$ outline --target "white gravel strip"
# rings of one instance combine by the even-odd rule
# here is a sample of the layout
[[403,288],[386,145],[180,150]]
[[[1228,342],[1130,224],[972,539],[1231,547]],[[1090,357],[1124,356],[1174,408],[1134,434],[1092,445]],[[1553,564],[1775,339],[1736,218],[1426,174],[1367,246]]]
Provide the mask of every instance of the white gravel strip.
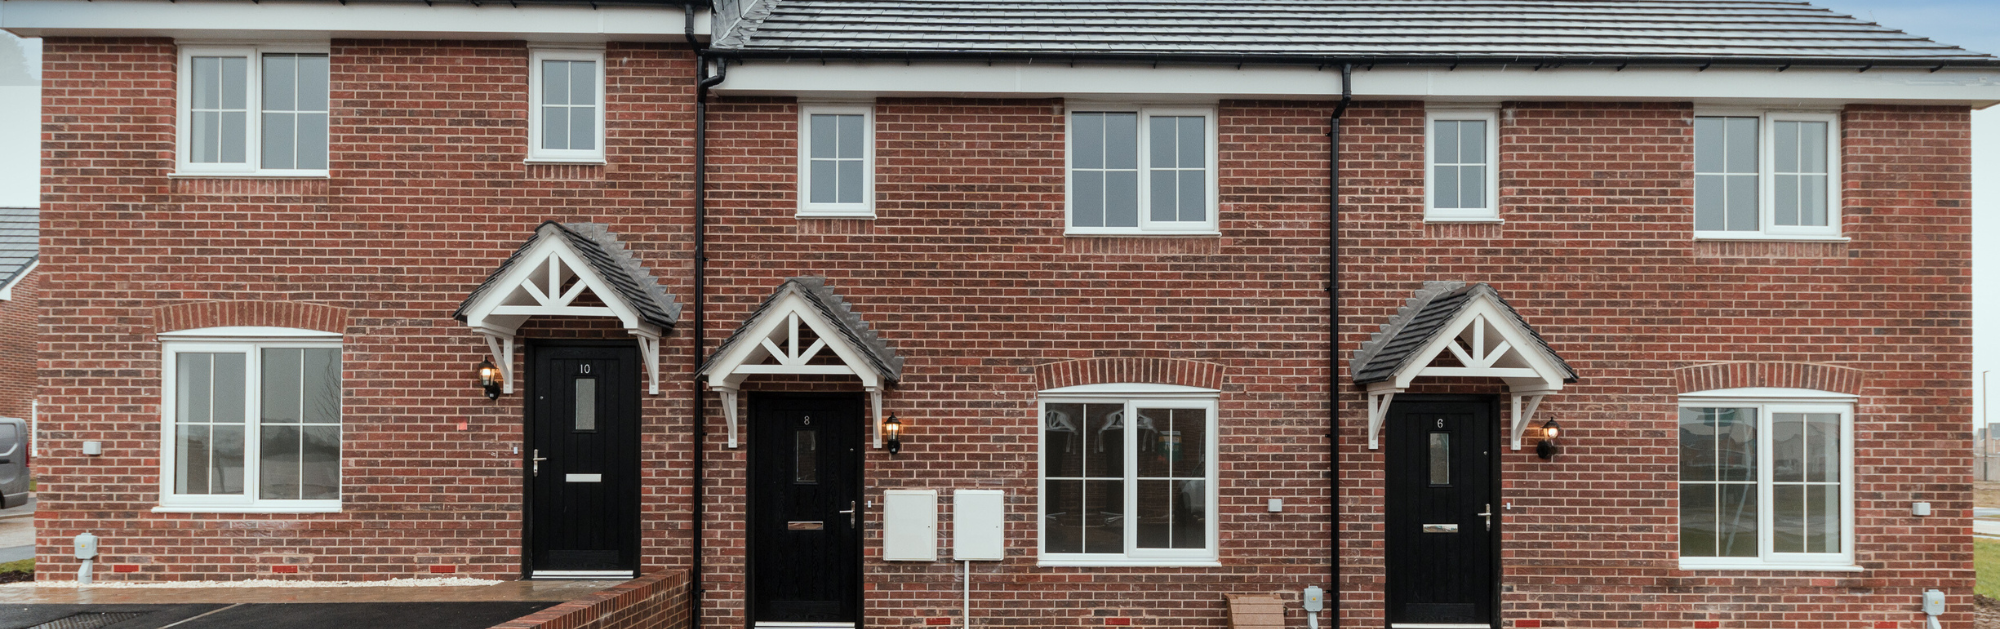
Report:
[[453,577],[449,578],[404,578],[376,581],[324,581],[257,579],[234,581],[124,582],[110,582],[100,581],[87,586],[80,586],[75,580],[23,582],[0,584],[0,588],[46,587],[125,589],[260,588],[345,588],[368,587],[461,587],[494,585],[504,581]]

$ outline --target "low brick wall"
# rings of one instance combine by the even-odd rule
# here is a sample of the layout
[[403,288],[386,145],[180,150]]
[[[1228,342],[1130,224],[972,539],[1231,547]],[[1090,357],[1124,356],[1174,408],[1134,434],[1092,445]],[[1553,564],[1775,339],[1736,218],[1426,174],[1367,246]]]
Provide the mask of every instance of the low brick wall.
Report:
[[676,628],[686,626],[691,610],[687,573],[682,571],[653,574],[495,626],[493,629],[627,629]]

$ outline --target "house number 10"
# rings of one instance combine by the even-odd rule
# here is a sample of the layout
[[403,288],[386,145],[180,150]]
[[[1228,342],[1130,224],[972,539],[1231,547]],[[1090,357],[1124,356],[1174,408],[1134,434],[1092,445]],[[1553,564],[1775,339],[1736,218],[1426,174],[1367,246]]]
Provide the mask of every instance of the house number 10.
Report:
[[587,363],[580,365],[580,373],[585,374],[591,373],[591,365]]

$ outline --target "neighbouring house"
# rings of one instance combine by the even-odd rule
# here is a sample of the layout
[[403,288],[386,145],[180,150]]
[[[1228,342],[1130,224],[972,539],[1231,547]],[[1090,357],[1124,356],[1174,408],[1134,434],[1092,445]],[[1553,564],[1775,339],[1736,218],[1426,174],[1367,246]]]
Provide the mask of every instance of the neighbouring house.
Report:
[[45,38],[42,400],[41,579],[72,579],[71,535],[99,535],[101,580],[373,579],[446,573],[487,578],[614,578],[691,570],[696,624],[706,627],[1226,625],[1224,594],[1280,594],[1299,628],[1304,587],[1325,587],[1330,627],[1924,627],[1924,591],[1943,592],[1942,626],[1972,626],[1969,111],[2000,102],[2000,60],[1799,3],[1732,1],[1455,2],[744,0],[692,3],[8,0],[0,29]]
[[38,379],[37,363],[39,274],[38,269],[38,243],[39,221],[37,208],[0,208],[0,416],[32,420],[35,416]]

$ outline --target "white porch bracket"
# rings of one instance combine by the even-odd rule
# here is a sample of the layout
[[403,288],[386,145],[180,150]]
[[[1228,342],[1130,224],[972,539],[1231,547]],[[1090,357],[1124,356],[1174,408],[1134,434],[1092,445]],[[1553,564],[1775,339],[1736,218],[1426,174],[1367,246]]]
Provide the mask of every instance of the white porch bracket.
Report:
[[636,338],[639,344],[641,356],[647,371],[649,382],[649,395],[659,395],[660,371],[659,367],[660,355],[660,337],[656,334],[652,334],[638,330],[630,331]]
[[715,386],[714,388],[720,393],[721,403],[724,408],[727,428],[727,437],[726,444],[727,448],[733,449],[738,447],[738,434],[739,418],[738,403],[739,389],[732,387]]
[[493,362],[500,372],[503,385],[503,394],[513,394],[515,379],[512,371],[516,344],[516,337],[510,334],[502,334],[490,331],[481,331],[482,335],[485,339],[492,357]]
[[1534,415],[1540,404],[1551,392],[1547,391],[1523,391],[1521,392],[1510,392],[1512,414],[1511,441],[1511,449],[1517,451],[1521,449],[1524,431],[1530,424]]
[[882,426],[884,425],[882,397],[882,389],[878,386],[867,386],[866,390],[870,398],[873,415],[871,426],[873,449],[883,448]]
[[1379,449],[1379,437],[1381,429],[1384,425],[1389,408],[1396,394],[1405,390],[1394,388],[1383,388],[1379,389],[1371,387],[1368,393],[1368,448],[1372,450]]

